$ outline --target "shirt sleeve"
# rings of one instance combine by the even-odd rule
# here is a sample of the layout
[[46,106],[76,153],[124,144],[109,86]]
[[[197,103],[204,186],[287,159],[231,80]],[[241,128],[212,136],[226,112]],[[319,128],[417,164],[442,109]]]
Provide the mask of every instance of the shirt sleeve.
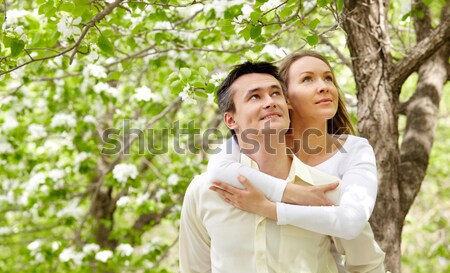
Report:
[[347,156],[347,162],[343,163],[344,170],[340,185],[341,187],[341,197],[339,206],[325,207],[301,206],[281,203],[277,203],[277,212],[278,224],[283,225],[288,224],[303,228],[314,232],[337,237],[349,240],[354,238],[360,234],[369,219],[374,207],[377,193],[377,177],[375,156],[372,148],[365,139],[354,144],[354,146]]
[[348,273],[377,273],[386,272],[384,266],[385,253],[384,253],[376,242],[370,224],[367,222],[362,232],[355,238],[351,240],[347,240],[340,238],[332,237],[332,238],[339,253],[345,255],[345,268]]
[[274,202],[280,202],[287,184],[287,180],[280,179],[263,173],[250,167],[245,166],[240,163],[240,151],[239,146],[235,140],[232,138],[225,143],[221,145],[219,153],[212,155],[208,163],[207,171],[208,173],[210,182],[217,180],[224,182],[240,189],[244,189],[244,187],[237,179],[238,175],[241,175],[245,177],[257,188],[263,192],[268,199]]
[[180,221],[179,242],[179,252],[180,272],[211,272],[210,243],[210,238],[206,229],[202,224],[202,220],[198,212],[199,207],[198,202],[198,196],[197,191],[198,187],[196,179],[193,180],[189,186],[186,192],[183,203]]

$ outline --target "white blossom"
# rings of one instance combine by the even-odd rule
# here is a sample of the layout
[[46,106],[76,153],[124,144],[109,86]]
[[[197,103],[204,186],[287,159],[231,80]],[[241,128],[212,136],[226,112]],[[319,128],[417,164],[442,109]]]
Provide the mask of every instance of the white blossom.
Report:
[[83,215],[84,214],[84,210],[80,207],[76,201],[72,201],[63,208],[59,210],[56,214],[57,217],[59,218],[72,217],[76,219],[80,219]]
[[73,114],[58,113],[52,118],[50,126],[54,128],[54,127],[63,126],[67,126],[71,128],[75,126],[77,122]]
[[122,163],[115,166],[113,170],[113,176],[118,182],[125,183],[129,178],[134,179],[135,179],[138,174],[138,171],[135,165],[131,164],[126,164]]
[[120,244],[116,249],[118,253],[122,256],[129,256],[133,253],[134,249],[130,244]]
[[106,78],[107,76],[106,72],[107,72],[105,68],[102,66],[94,64],[88,64],[83,70],[83,76],[85,76],[87,78],[91,76],[92,76],[99,79],[102,78]]
[[30,135],[30,139],[33,140],[34,140],[46,137],[47,135],[47,133],[44,126],[37,124],[30,124],[28,128],[28,131]]
[[106,261],[112,257],[113,257],[113,252],[109,250],[103,250],[105,251],[101,251],[97,253],[96,252],[95,259],[97,260],[105,263]]
[[52,179],[55,183],[56,182],[62,179],[65,175],[65,174],[64,170],[58,169],[53,169],[48,173],[48,177]]
[[214,74],[211,76],[210,82],[214,84],[217,88],[222,82],[222,81],[226,78],[227,74],[223,72],[219,72]]
[[191,88],[190,84],[187,84],[183,89],[183,91],[179,93],[179,95],[183,101],[187,104],[197,104],[197,101],[193,98],[191,97],[190,93],[189,93],[192,88]]
[[254,10],[250,5],[246,4],[245,3],[241,9],[243,15],[248,17]]
[[171,23],[167,21],[163,21],[163,22],[160,21],[155,24],[154,29],[161,30],[167,30],[172,29]]
[[61,244],[60,242],[56,241],[52,243],[51,246],[52,250],[55,251],[56,251],[60,248]]
[[83,119],[83,120],[85,123],[89,123],[96,124],[97,122],[96,118],[94,116],[90,115],[86,115]]
[[207,99],[208,104],[214,104],[214,101],[215,97],[214,93],[208,93],[207,96],[208,96]]
[[77,165],[83,162],[89,157],[92,155],[90,153],[82,152],[78,154],[77,154],[74,160],[74,164]]
[[266,53],[270,56],[275,59],[283,58],[284,57],[288,54],[290,50],[286,48],[280,48],[275,45],[271,44],[266,44],[262,51],[262,53]]
[[124,196],[120,197],[117,201],[117,203],[116,203],[118,207],[122,207],[126,205],[130,202],[130,198],[127,196]]
[[140,205],[149,199],[149,193],[147,192],[145,193],[144,194],[137,197],[136,200],[136,204],[139,205]]
[[140,101],[148,101],[152,98],[151,97],[152,94],[151,89],[150,90],[147,86],[143,86],[136,89],[136,95],[135,93],[133,97],[137,100]]
[[88,254],[92,252],[96,252],[100,250],[100,246],[94,243],[89,243],[91,244],[87,244],[83,246],[83,252],[86,254]]
[[42,244],[42,242],[38,239],[34,241],[29,244],[28,243],[27,249],[31,251],[31,252],[35,252],[39,250]]
[[98,94],[102,92],[103,92],[112,96],[113,97],[117,98],[119,94],[119,92],[117,88],[113,87],[106,83],[100,82],[94,86],[94,92]]
[[2,125],[2,129],[5,133],[6,132],[10,131],[16,128],[19,124],[14,116],[10,115],[8,115],[5,119],[3,124]]
[[63,38],[68,38],[72,37],[76,39],[81,33],[81,29],[75,25],[79,25],[81,21],[81,17],[77,17],[76,20],[69,16],[64,13],[61,17],[60,21],[57,24],[57,31],[61,33]]
[[174,174],[171,174],[168,178],[168,185],[173,186],[178,184],[179,180],[179,179],[178,175]]
[[43,254],[39,252],[40,253],[36,253],[35,256],[35,260],[33,260],[37,263],[41,263],[45,261],[45,258]]
[[72,247],[64,249],[61,253],[60,252],[59,258],[61,262],[67,262],[71,260],[75,263],[75,264],[80,265],[85,255],[84,253],[75,251]]
[[10,233],[12,232],[10,231],[12,231],[10,227],[0,227],[0,235],[6,235]]
[[261,11],[267,11],[273,9],[281,4],[283,2],[280,0],[269,0],[266,2],[260,7]]
[[10,154],[14,153],[14,149],[12,145],[11,144],[11,143],[5,141],[1,141],[0,139],[0,154]]

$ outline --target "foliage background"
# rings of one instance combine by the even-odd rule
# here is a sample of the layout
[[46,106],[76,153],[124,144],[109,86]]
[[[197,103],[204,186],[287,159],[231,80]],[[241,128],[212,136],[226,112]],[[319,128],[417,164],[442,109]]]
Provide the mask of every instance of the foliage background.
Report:
[[[354,118],[356,109],[355,86],[349,64],[344,35],[337,20],[343,1],[237,1],[144,1],[58,0],[12,1],[0,0],[0,23],[2,27],[0,46],[0,180],[0,271],[35,272],[177,272],[176,258],[178,218],[183,194],[192,177],[204,170],[208,155],[204,145],[216,142],[214,136],[189,138],[188,134],[204,135],[208,128],[218,128],[217,137],[226,136],[226,130],[220,121],[213,95],[216,87],[230,66],[247,59],[277,61],[294,50],[311,48],[329,56]],[[406,220],[402,240],[402,264],[404,272],[450,272],[449,217],[450,107],[449,84],[447,84],[441,104],[440,117],[428,172],[420,193]],[[409,1],[391,1],[389,13],[395,52],[400,58],[415,39],[408,13],[421,11],[412,10]],[[120,134],[108,142],[125,147],[123,136],[131,133],[130,153],[119,151],[107,153],[115,145],[106,145],[103,133],[114,128]],[[406,100],[418,81],[413,74],[403,87],[402,99]],[[445,1],[425,1],[436,15]],[[129,128],[138,128],[146,132],[142,136]]]

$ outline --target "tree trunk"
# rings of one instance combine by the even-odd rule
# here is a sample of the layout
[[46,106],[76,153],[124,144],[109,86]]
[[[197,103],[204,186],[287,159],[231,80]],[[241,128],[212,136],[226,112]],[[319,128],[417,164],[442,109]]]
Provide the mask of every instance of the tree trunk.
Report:
[[[387,9],[389,5],[388,0],[362,1],[346,0],[343,15],[343,27],[347,35],[347,40],[352,60],[357,89],[358,107],[358,127],[360,135],[368,139],[375,151],[377,162],[379,187],[376,205],[370,221],[377,240],[387,255],[385,261],[386,269],[392,272],[401,272],[401,233],[406,214],[411,206],[423,180],[427,165],[433,139],[440,93],[447,78],[442,69],[446,69],[447,51],[432,56],[448,39],[448,20],[442,20],[444,24],[411,50],[411,56],[407,56],[395,64],[392,63],[389,47],[390,43],[387,28]],[[401,152],[398,144],[399,138],[398,124],[399,96],[403,82],[420,65],[420,80],[417,91],[407,109],[408,124]],[[430,84],[430,76],[437,72],[440,76]],[[428,131],[417,137],[417,129]],[[436,70],[434,66],[438,60],[440,68]],[[410,172],[414,172],[414,181],[411,180]]]

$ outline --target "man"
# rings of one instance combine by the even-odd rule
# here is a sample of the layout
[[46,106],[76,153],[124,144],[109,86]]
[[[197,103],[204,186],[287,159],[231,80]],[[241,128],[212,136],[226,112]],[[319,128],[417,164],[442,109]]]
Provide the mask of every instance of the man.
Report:
[[[335,261],[329,251],[330,245],[330,237],[291,226],[280,226],[264,217],[242,211],[225,202],[219,195],[208,189],[210,185],[207,181],[207,174],[202,174],[193,180],[186,193],[182,211],[180,230],[180,267],[182,272],[333,272],[337,272]],[[268,63],[251,63],[247,62],[237,67],[230,73],[218,92],[219,106],[224,114],[224,120],[229,128],[234,131],[236,139],[241,147],[247,154],[242,154],[241,162],[273,176],[293,182],[295,178],[295,168],[291,158],[286,153],[286,144],[279,141],[280,136],[289,126],[289,116],[286,100],[286,89],[276,67]],[[270,135],[262,133],[265,128],[272,131]]]

